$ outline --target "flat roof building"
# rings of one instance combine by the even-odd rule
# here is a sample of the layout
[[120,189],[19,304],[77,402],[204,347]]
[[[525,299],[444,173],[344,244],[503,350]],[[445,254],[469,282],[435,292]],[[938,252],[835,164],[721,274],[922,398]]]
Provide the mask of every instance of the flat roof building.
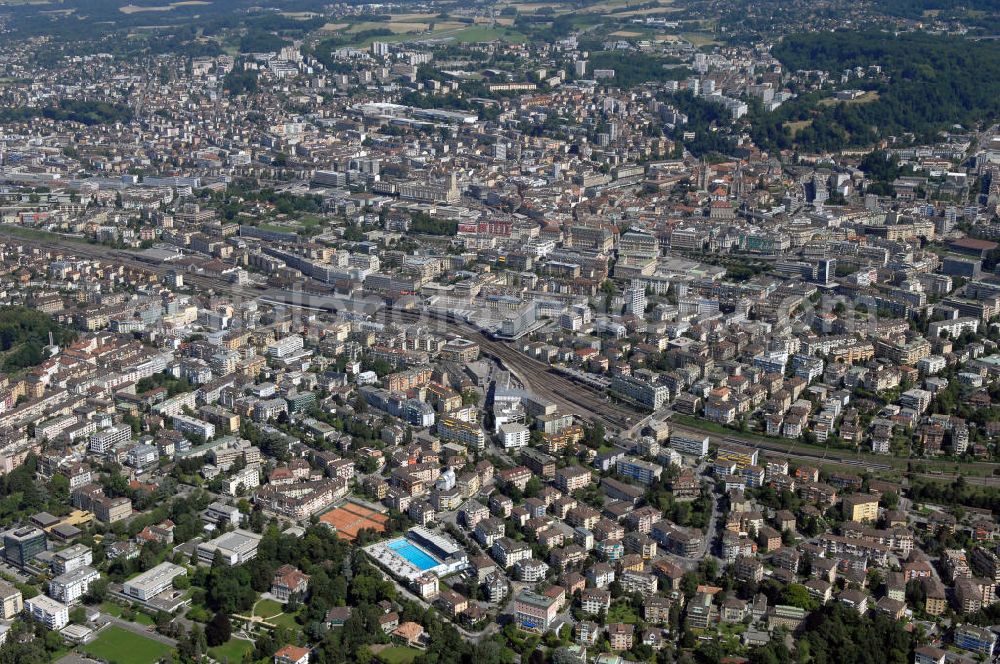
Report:
[[175,578],[186,575],[188,571],[183,567],[167,562],[163,562],[155,567],[125,582],[122,589],[123,594],[131,598],[144,602],[172,587],[172,583]]
[[217,552],[222,554],[225,564],[231,566],[241,564],[254,558],[257,553],[257,549],[262,537],[252,532],[241,529],[237,529],[205,542],[199,544],[197,548],[198,559],[200,563],[211,565],[215,558]]
[[530,630],[544,632],[548,630],[557,615],[560,604],[557,598],[544,595],[528,590],[523,590],[515,597],[515,620],[520,628]]
[[68,604],[73,604],[80,600],[92,584],[100,578],[100,574],[93,567],[83,566],[57,576],[48,582],[49,595],[61,602]]
[[50,629],[55,630],[63,629],[69,622],[68,607],[63,603],[44,595],[39,595],[25,601],[25,609],[32,619],[45,625]]
[[47,537],[45,531],[33,526],[25,526],[8,531],[3,535],[4,551],[4,560],[16,566],[22,568],[26,566],[28,562],[47,549]]

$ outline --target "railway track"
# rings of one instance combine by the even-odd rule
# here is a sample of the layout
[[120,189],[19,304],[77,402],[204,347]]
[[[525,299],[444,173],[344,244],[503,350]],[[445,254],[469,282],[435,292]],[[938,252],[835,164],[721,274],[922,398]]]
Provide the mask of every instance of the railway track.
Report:
[[858,458],[850,453],[831,452],[828,450],[821,452],[792,443],[785,444],[778,441],[745,440],[732,436],[721,436],[713,431],[670,422],[670,430],[705,436],[706,434],[715,445],[721,442],[730,442],[785,456],[790,459],[807,460],[820,464],[840,466],[858,471],[865,471],[875,473],[896,473],[903,476],[941,481],[953,481],[961,475],[971,484],[995,487],[1000,486],[1000,477],[991,475],[981,476],[962,475],[954,472],[913,472],[904,467],[870,461]]
[[[431,323],[440,330],[476,340],[483,354],[499,362],[523,381],[526,389],[589,422],[601,422],[614,429],[624,430],[642,416],[640,412],[609,401],[605,393],[586,383],[574,381],[553,371],[547,364],[529,357],[506,343],[492,339],[459,317],[434,311],[386,308],[372,313],[378,321],[413,324],[423,322]],[[110,251],[105,247],[69,240],[26,238],[7,233],[0,226],[0,237],[48,250],[106,261],[111,260],[163,276],[171,268],[146,261],[131,253],[122,251]],[[731,441],[791,457],[875,472],[907,472],[899,467],[867,461],[848,454],[828,451],[821,453],[790,443],[786,445],[776,441],[742,440],[732,435]],[[265,293],[205,275],[184,274],[186,282],[235,297],[272,301]],[[286,291],[291,302],[280,302],[286,306],[338,313],[338,308],[331,306],[311,306],[311,298],[334,292],[327,285],[317,282],[309,286],[319,292]],[[959,474],[940,472],[914,472],[909,475],[940,481],[954,480]],[[672,429],[705,435],[718,442],[724,439],[714,432],[671,423]],[[971,483],[1000,487],[1000,476],[975,477],[966,476]]]
[[447,325],[451,331],[476,340],[483,354],[494,359],[521,378],[527,389],[588,421],[599,421],[616,428],[625,428],[629,420],[637,416],[637,412],[624,409],[609,402],[603,393],[597,395],[594,390],[556,373],[545,363],[532,359],[506,343],[490,339],[478,329],[456,317],[433,312],[387,309],[383,313],[387,319],[396,319],[411,323],[429,319]]
[[[475,339],[479,344],[483,354],[496,360],[521,378],[530,391],[557,404],[560,408],[587,421],[598,421],[615,428],[624,428],[638,413],[608,402],[604,394],[595,394],[592,389],[551,372],[548,365],[525,355],[505,343],[491,339],[459,317],[426,310],[393,309],[389,307],[370,312],[378,322],[403,322],[411,324],[425,322],[440,330]],[[65,239],[25,238],[4,232],[0,227],[0,236],[30,246],[46,250],[106,261],[111,260],[127,266],[152,272],[163,277],[172,267],[146,261],[132,253]],[[263,292],[204,275],[185,273],[184,278],[187,283],[235,297],[275,301],[272,291]],[[338,307],[318,304],[324,293],[332,295],[333,290],[324,284],[309,282],[312,291],[287,291],[281,301],[285,306],[339,313]]]

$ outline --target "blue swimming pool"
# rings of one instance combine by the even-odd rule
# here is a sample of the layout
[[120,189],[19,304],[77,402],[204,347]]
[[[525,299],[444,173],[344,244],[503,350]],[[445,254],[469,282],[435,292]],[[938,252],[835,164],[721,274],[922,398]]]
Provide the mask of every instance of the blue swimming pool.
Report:
[[442,563],[438,560],[412,543],[405,539],[401,538],[387,543],[388,548],[405,559],[414,566],[422,571],[436,567]]

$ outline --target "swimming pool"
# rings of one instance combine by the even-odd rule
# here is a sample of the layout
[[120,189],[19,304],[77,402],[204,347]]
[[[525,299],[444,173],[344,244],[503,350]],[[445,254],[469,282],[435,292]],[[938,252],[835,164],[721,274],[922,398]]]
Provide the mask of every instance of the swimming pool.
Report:
[[387,543],[388,548],[398,555],[402,557],[415,567],[422,571],[437,567],[441,562],[406,539],[401,538]]

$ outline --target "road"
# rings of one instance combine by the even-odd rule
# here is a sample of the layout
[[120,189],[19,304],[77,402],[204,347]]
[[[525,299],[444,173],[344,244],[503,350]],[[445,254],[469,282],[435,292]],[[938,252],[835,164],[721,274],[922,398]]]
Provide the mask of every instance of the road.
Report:
[[719,507],[719,497],[714,488],[711,492],[711,514],[709,520],[708,526],[705,531],[703,539],[703,548],[700,554],[697,558],[700,560],[710,556],[716,557],[718,562],[724,566],[724,561],[713,554],[713,546],[719,532],[719,521],[721,514]]

